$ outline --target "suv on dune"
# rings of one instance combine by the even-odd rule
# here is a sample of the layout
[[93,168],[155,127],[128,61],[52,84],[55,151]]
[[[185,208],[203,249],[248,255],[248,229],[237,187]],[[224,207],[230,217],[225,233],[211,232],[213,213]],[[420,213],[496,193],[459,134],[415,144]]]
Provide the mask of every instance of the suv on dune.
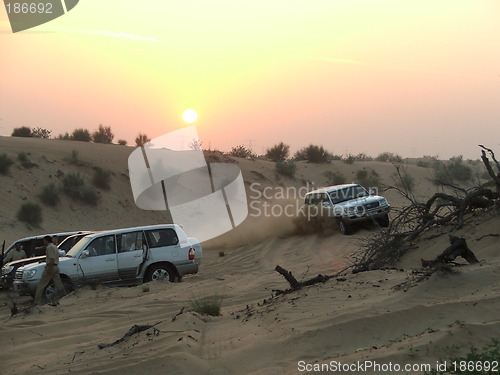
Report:
[[[3,288],[9,288],[12,286],[15,275],[17,269],[24,266],[28,264],[35,263],[45,260],[45,255],[41,255],[43,256],[38,256],[26,258],[14,261],[4,264],[1,270],[1,279],[0,286]],[[62,240],[58,246],[60,256],[64,256],[77,242],[85,236],[93,232],[85,231],[83,232],[78,232],[78,234],[71,235]],[[10,249],[24,241],[21,240],[16,242],[8,248]],[[64,238],[64,235],[58,235],[59,239]],[[37,240],[38,238],[41,236],[37,236]]]
[[[195,238],[189,237],[179,225],[171,224],[129,228],[99,232],[85,236],[63,257],[59,258],[59,267],[61,279],[67,291],[72,289],[77,285],[102,283],[111,284],[137,284],[154,280],[167,280],[172,282],[185,275],[197,273],[202,255],[202,249],[200,244]],[[18,269],[15,276],[14,285],[14,290],[20,294],[34,294],[44,268],[46,264],[31,264]],[[50,299],[55,290],[52,283],[44,292],[45,298]]]
[[376,195],[372,190],[368,191],[360,185],[356,184],[345,184],[326,187],[312,191],[306,194],[305,199],[305,205],[321,205],[321,208],[325,208],[330,216],[334,216],[338,222],[340,232],[346,235],[353,233],[352,224],[359,222],[370,220],[376,221],[381,226],[386,228],[389,224],[389,216],[390,206],[384,197]]

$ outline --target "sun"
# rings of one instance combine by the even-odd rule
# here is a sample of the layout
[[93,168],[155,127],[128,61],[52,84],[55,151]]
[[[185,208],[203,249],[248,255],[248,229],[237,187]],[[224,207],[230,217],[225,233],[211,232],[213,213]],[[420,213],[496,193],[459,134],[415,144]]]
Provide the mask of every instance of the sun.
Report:
[[197,120],[198,116],[197,112],[195,110],[191,109],[187,109],[183,112],[182,117],[182,118],[186,123],[191,124],[195,122]]

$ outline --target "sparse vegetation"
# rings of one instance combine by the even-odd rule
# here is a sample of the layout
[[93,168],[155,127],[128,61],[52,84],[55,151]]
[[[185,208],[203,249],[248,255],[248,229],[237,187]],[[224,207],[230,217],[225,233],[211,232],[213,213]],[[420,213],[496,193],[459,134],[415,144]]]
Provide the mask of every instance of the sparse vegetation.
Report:
[[108,190],[110,189],[110,186],[111,172],[107,170],[105,170],[99,167],[94,167],[94,171],[95,171],[93,179],[93,184],[98,188]]
[[4,154],[0,154],[0,173],[5,175],[8,174],[10,166],[14,163],[13,161],[7,154],[3,153]]
[[375,187],[379,186],[380,184],[380,177],[374,170],[370,170],[370,173],[369,171],[365,169],[361,169],[356,172],[356,178],[357,182],[366,188]]
[[127,145],[127,141],[123,139],[119,139],[118,142],[119,145],[125,146]]
[[80,153],[76,150],[72,150],[71,154],[68,160],[70,164],[78,166],[88,166],[91,164],[80,159],[79,154]]
[[82,128],[79,128],[74,130],[70,138],[70,140],[76,141],[89,142],[93,139],[92,138],[90,131],[86,129]]
[[285,144],[282,142],[278,143],[280,144],[275,145],[270,148],[267,149],[266,152],[265,156],[268,160],[276,162],[283,162],[288,158],[289,154],[289,150],[290,146]]
[[31,131],[31,137],[45,139],[49,139],[51,136],[52,131],[48,129],[38,127],[36,128],[32,128]]
[[17,155],[18,160],[20,161],[22,166],[26,169],[28,169],[37,166],[37,164],[33,163],[30,161],[28,155],[30,154],[23,152],[19,152]]
[[404,191],[411,193],[413,192],[416,184],[415,178],[411,175],[410,175],[406,169],[401,169],[399,175],[394,173],[393,178],[396,186]]
[[42,190],[39,197],[42,202],[43,203],[48,206],[56,206],[59,202],[59,191],[57,187],[56,187],[54,183],[49,183],[51,184],[46,185]]
[[354,163],[356,161],[356,157],[353,155],[349,154],[347,155],[342,159],[345,164],[349,164],[349,165]]
[[99,196],[95,190],[85,187],[83,187],[81,191],[81,195],[80,197],[82,201],[90,205],[97,205],[98,199],[99,201]]
[[382,152],[384,153],[380,153],[375,159],[377,161],[387,162],[400,163],[404,160],[403,159],[400,155],[389,152]]
[[62,180],[63,188],[64,192],[70,196],[74,198],[80,198],[83,192],[84,181],[82,177],[79,173],[68,173]]
[[256,156],[251,149],[248,148],[243,145],[238,145],[240,146],[233,147],[229,153],[230,156],[242,158],[255,158]]
[[14,129],[11,135],[13,137],[30,137],[32,136],[31,131],[32,130],[28,127],[20,127]]
[[98,130],[93,133],[92,135],[92,139],[94,143],[111,144],[113,139],[114,139],[114,135],[112,132],[110,127],[106,127],[100,124]]
[[302,149],[296,152],[295,157],[294,155],[295,160],[306,160],[312,163],[324,163],[329,162],[332,158],[332,154],[325,150],[323,146],[311,145]]
[[151,140],[146,134],[139,133],[135,140],[136,146],[139,147],[143,146],[143,145]]
[[33,226],[39,226],[42,220],[42,211],[41,207],[37,204],[29,202],[22,204],[17,214],[17,219],[21,221],[25,222]]
[[436,184],[453,184],[457,182],[465,183],[471,180],[473,176],[472,169],[468,166],[464,164],[462,156],[457,156],[450,159],[448,163],[438,162],[435,167],[435,173],[434,180]]
[[347,180],[346,179],[344,175],[339,172],[334,172],[328,171],[324,173],[325,177],[328,179],[327,184],[328,185],[336,185],[345,184]]
[[278,161],[276,164],[276,169],[278,173],[286,176],[293,177],[294,177],[297,169],[297,167],[296,163],[291,160],[287,160],[289,161]]
[[213,316],[220,316],[221,314],[222,296],[215,294],[207,296],[194,298],[190,300],[191,310],[199,313],[208,315]]
[[[471,347],[469,352],[465,356],[453,358],[445,361],[438,361],[441,363],[447,363],[446,370],[434,369],[430,372],[425,372],[426,375],[436,375],[455,374],[460,375],[493,374],[493,367],[496,362],[497,366],[500,356],[500,340],[498,339],[492,339],[492,344],[486,345],[480,350],[474,347]],[[455,351],[460,348],[454,346],[451,350]]]

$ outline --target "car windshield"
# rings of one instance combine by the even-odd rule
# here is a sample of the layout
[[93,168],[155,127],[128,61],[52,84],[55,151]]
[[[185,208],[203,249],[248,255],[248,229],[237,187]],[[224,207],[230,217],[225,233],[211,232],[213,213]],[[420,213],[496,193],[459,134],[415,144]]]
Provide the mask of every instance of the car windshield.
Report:
[[346,201],[358,198],[365,197],[369,195],[367,191],[363,187],[359,186],[352,186],[334,191],[329,193],[333,204],[335,204]]
[[82,248],[86,248],[85,247],[89,242],[91,239],[88,237],[84,237],[74,245],[71,249],[66,255],[68,257],[73,257],[77,256],[80,252]]

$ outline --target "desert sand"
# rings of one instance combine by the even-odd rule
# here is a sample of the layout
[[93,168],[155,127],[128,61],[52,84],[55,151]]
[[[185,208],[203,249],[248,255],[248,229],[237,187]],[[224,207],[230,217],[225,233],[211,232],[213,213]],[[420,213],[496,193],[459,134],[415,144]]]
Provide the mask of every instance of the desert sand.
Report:
[[[30,297],[19,297],[4,291],[0,291],[0,373],[5,374],[294,374],[314,372],[300,371],[299,364],[323,364],[336,361],[346,364],[369,360],[379,363],[436,365],[436,361],[464,354],[473,346],[481,347],[500,335],[500,238],[486,235],[499,233],[500,218],[494,210],[471,218],[469,224],[454,234],[466,238],[481,263],[456,267],[458,273],[448,274],[435,273],[427,279],[416,283],[413,271],[419,269],[421,258],[432,259],[446,248],[451,227],[431,229],[392,269],[342,275],[327,282],[274,298],[273,289],[287,289],[288,284],[274,269],[277,264],[291,271],[299,279],[338,272],[352,261],[352,256],[359,248],[359,239],[377,229],[365,225],[352,236],[343,236],[335,231],[325,234],[293,235],[293,218],[249,218],[237,229],[205,244],[203,260],[198,274],[187,276],[179,283],[153,282],[146,291],[142,285],[131,287],[84,287],[61,299],[59,306],[40,306],[11,317],[12,297],[21,308],[29,303]],[[0,153],[6,153],[15,159],[18,151],[30,152],[29,158],[39,166],[25,170],[16,161],[8,176],[1,175],[0,234],[7,243],[27,235],[49,232],[92,229],[99,230],[165,222],[165,213],[143,211],[135,207],[127,174],[127,158],[133,148],[115,145],[103,145],[66,141],[13,138],[2,137],[0,141]],[[16,210],[25,201],[37,202],[36,196],[43,185],[56,180],[57,171],[69,172],[76,169],[90,180],[93,168],[71,166],[67,161],[73,149],[78,151],[80,159],[113,172],[110,191],[102,191],[99,206],[92,207],[63,196],[57,208],[45,212],[41,228],[31,228],[16,220]],[[301,162],[295,180],[277,175],[271,161],[234,159],[242,170],[247,188],[254,182],[261,187],[299,187],[309,180],[317,186],[327,185],[326,171],[339,171],[351,182],[357,169],[375,169],[385,183],[389,183],[395,168],[388,162],[356,162],[350,166],[339,160],[323,166]],[[212,317],[189,311],[190,299],[215,293],[222,295],[222,316]],[[434,187],[427,179],[431,171],[411,164],[408,171],[417,179],[417,196],[424,198],[432,194]],[[111,343],[123,336],[134,324],[156,326],[128,338],[114,346],[99,350],[98,345]],[[393,205],[404,204],[395,192],[384,194]],[[388,373],[370,370],[338,373]],[[400,373],[419,374],[423,371],[404,371]],[[186,311],[171,320],[184,307]]]

